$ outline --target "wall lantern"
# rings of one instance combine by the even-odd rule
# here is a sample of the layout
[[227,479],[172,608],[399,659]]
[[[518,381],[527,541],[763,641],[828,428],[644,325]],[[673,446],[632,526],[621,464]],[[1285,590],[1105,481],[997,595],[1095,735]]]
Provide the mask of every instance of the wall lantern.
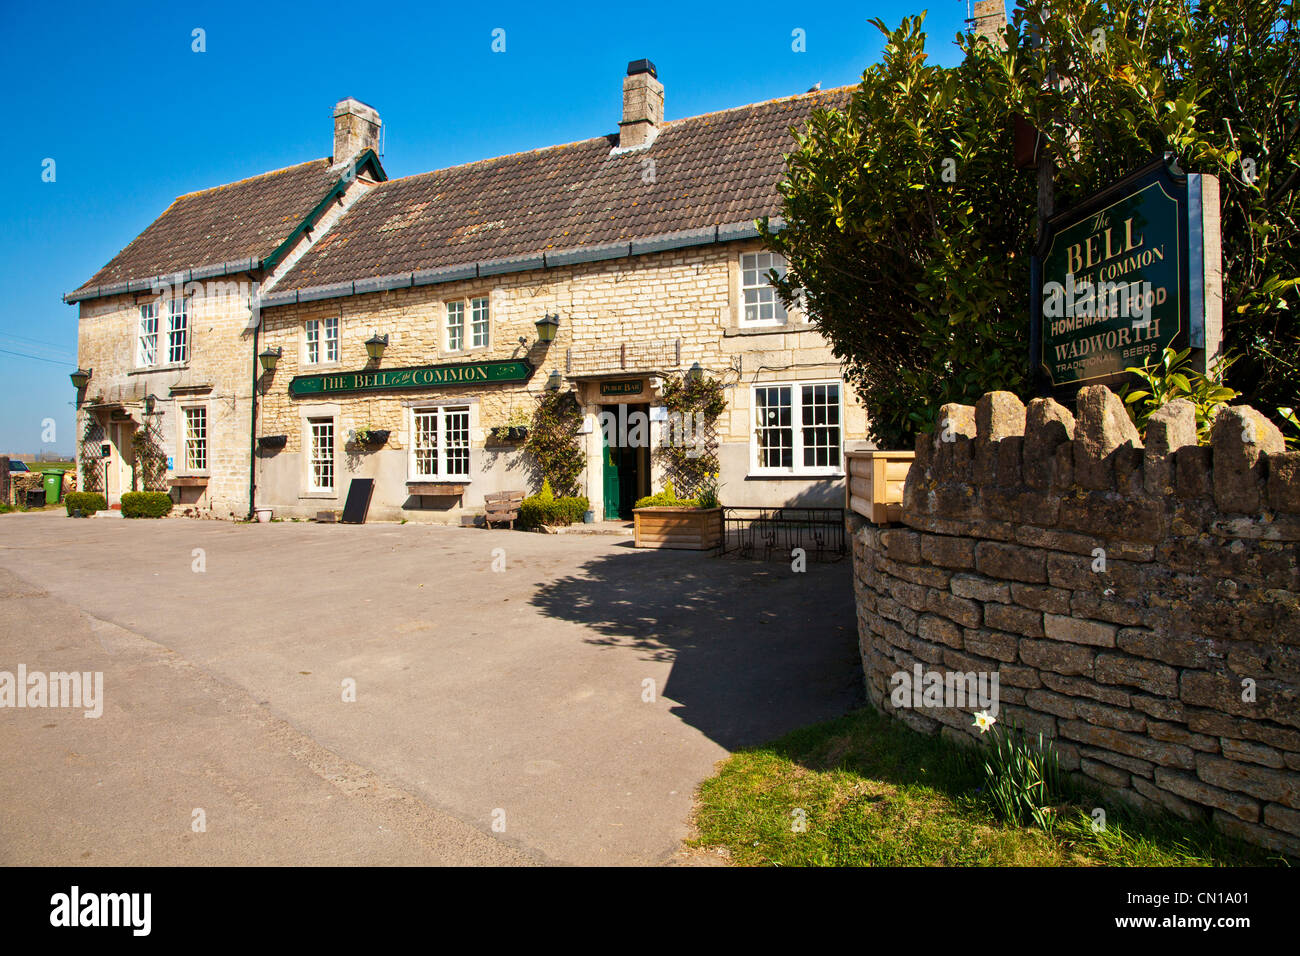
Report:
[[381,359],[388,344],[389,338],[388,333],[381,336],[376,333],[373,337],[365,341],[365,345],[368,357],[373,360],[377,361]]
[[537,331],[538,340],[543,343],[549,343],[554,340],[558,329],[559,321],[558,315],[554,315],[547,313],[535,323]]
[[266,350],[259,354],[259,360],[264,372],[269,373],[273,373],[276,369],[278,361],[282,354],[282,347],[270,348],[269,346]]
[[555,392],[560,389],[562,382],[562,377],[557,368],[553,369],[547,378],[545,387],[549,391]]
[[697,384],[703,380],[704,371],[698,361],[692,364],[685,377],[690,384]]
[[156,402],[156,397],[151,394],[147,394],[144,399],[144,410],[146,415],[151,417],[154,413]]
[[93,373],[93,369],[84,369],[79,368],[69,375],[72,383],[76,389],[80,390],[85,388]]

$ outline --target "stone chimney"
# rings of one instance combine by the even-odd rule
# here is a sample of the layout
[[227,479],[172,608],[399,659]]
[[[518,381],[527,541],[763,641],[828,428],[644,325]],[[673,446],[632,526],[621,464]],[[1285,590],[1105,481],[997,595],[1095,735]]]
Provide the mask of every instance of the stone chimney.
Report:
[[974,35],[986,37],[995,47],[1003,44],[1002,32],[1007,24],[1004,0],[975,0],[972,16],[968,22]]
[[658,81],[655,65],[646,58],[628,63],[626,76],[623,82],[623,118],[619,125],[619,149],[629,149],[647,146],[653,142],[663,121],[664,109],[664,85]]
[[353,158],[368,147],[378,154],[381,123],[378,111],[354,98],[349,97],[337,103],[334,109],[334,139],[333,164],[339,164]]

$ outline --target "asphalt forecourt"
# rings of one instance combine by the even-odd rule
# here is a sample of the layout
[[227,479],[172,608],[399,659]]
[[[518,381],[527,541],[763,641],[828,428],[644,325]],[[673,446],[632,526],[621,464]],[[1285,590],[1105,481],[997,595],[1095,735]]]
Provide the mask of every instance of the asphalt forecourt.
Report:
[[631,549],[625,539],[407,525],[234,524],[225,522],[80,520],[41,514],[6,516],[0,547],[0,609],[4,622],[2,671],[88,675],[86,706],[5,708],[0,714],[0,795],[9,823],[0,839],[0,860],[14,864],[121,865],[467,863],[652,864],[679,861],[697,787],[729,753],[862,705],[848,563],[790,565]]

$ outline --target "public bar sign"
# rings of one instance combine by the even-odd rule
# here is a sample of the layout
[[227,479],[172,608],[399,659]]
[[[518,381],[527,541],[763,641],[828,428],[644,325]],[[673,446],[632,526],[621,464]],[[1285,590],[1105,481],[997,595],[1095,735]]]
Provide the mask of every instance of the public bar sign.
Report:
[[291,397],[388,390],[433,388],[466,385],[495,384],[527,381],[533,372],[531,364],[522,360],[513,360],[449,365],[436,365],[407,368],[297,376],[290,381],[288,390]]
[[1081,386],[1095,384],[1118,385],[1131,378],[1123,370],[1160,358],[1165,347],[1192,348],[1199,371],[1218,352],[1221,326],[1221,272],[1218,215],[1218,183],[1214,177],[1183,173],[1171,160],[1159,159],[1050,219],[1032,269],[1034,291],[1031,324],[1031,356],[1039,391],[1069,398]]
[[642,394],[645,382],[638,380],[605,381],[600,383],[599,392],[600,396],[617,396]]

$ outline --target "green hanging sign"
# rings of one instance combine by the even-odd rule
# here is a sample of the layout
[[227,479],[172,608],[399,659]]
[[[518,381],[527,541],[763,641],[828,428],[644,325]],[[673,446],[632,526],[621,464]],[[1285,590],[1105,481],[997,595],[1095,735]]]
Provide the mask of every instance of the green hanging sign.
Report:
[[1193,349],[1195,366],[1201,371],[1220,348],[1221,314],[1218,183],[1213,177],[1183,173],[1171,159],[1160,158],[1051,218],[1031,267],[1034,290],[1030,332],[1032,363],[1040,392],[1067,402],[1082,385],[1120,386],[1132,378],[1124,370],[1159,358],[1166,347]]
[[290,381],[288,389],[290,396],[295,397],[399,389],[423,389],[466,385],[493,384],[528,381],[534,368],[524,360],[512,360],[448,365],[437,365],[406,368],[296,376]]

